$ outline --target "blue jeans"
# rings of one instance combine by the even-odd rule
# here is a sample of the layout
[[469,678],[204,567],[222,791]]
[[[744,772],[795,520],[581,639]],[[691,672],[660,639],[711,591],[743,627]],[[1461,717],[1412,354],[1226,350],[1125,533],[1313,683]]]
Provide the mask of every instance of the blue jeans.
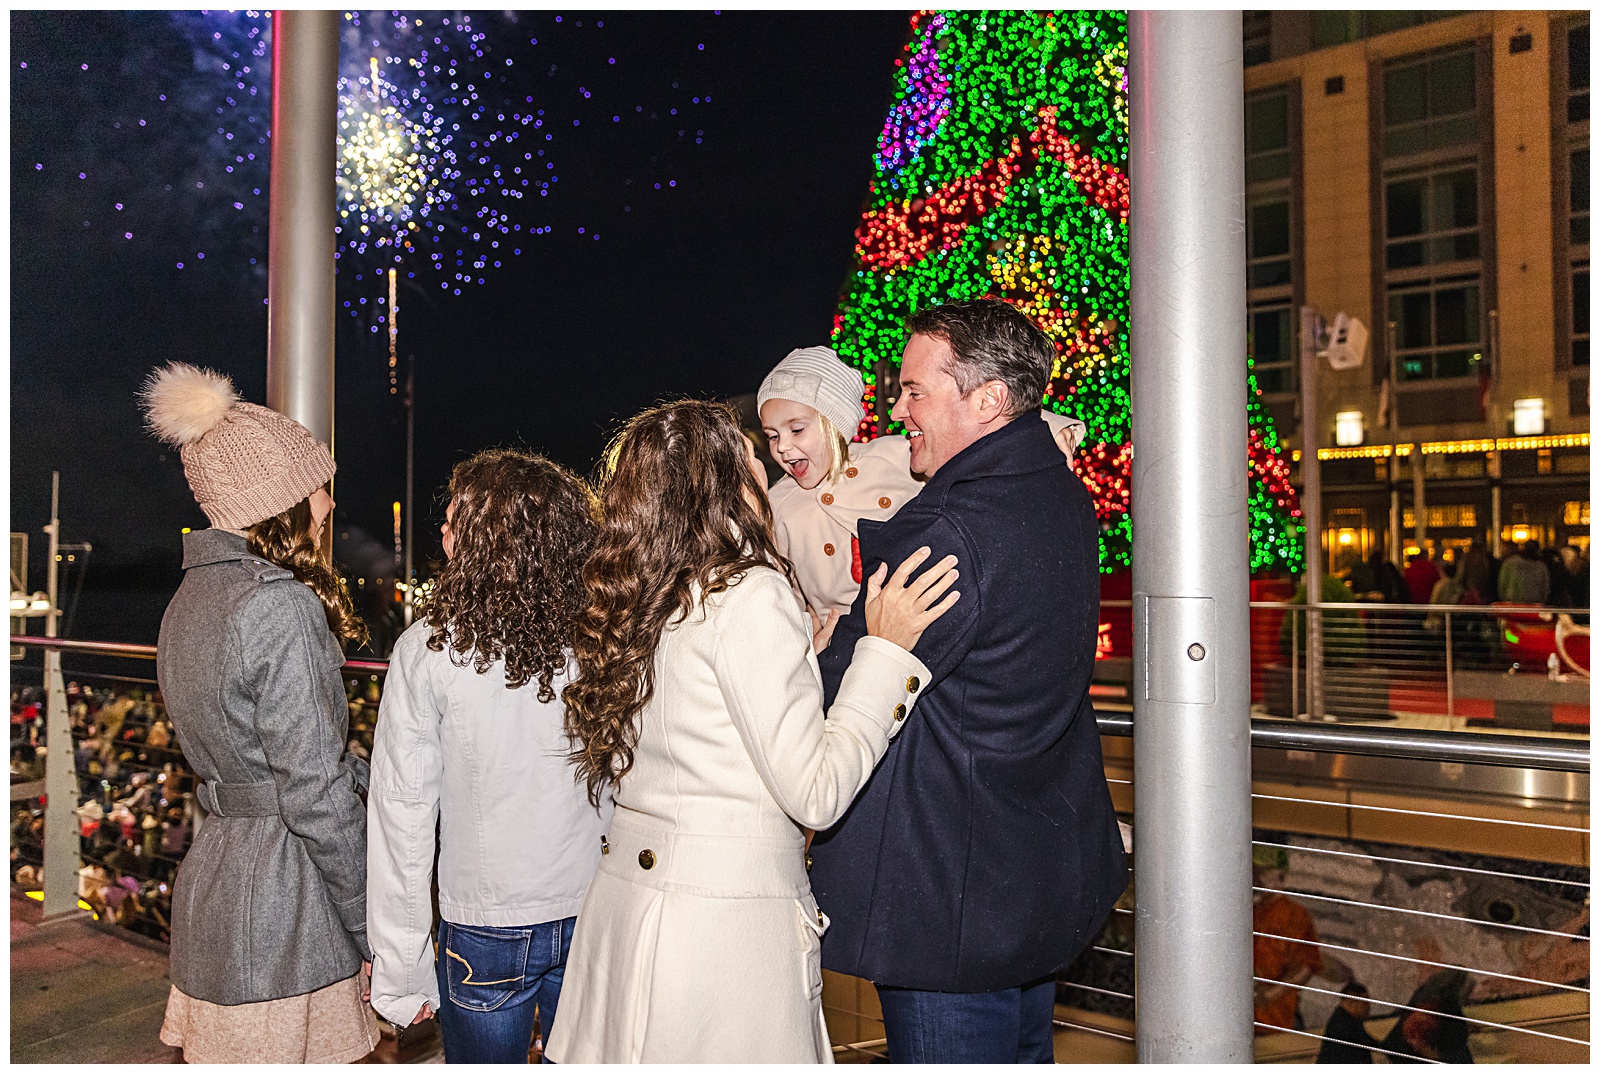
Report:
[[1055,988],[1053,977],[1030,985],[983,993],[947,993],[878,986],[885,1025],[889,1060],[896,1063],[1053,1063],[1053,1015]]
[[569,918],[530,926],[508,927],[467,926],[441,921],[436,965],[441,1001],[438,1015],[447,1063],[526,1063],[532,1042],[536,1010],[546,1036],[554,1020],[576,918]]

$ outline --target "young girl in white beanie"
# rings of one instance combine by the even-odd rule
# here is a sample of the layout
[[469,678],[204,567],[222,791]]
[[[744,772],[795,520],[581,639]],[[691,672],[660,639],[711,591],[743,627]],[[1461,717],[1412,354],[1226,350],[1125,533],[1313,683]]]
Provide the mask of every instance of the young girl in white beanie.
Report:
[[[823,630],[850,609],[860,589],[862,572],[857,541],[858,520],[886,521],[921,490],[921,483],[911,474],[909,441],[903,436],[885,436],[863,443],[850,443],[863,416],[864,380],[859,370],[842,362],[831,348],[819,346],[793,350],[765,378],[756,397],[761,422],[772,455],[787,475],[769,489],[779,549],[791,562],[801,598]],[[1086,430],[1081,421],[1044,410],[1042,416],[1069,461]]]

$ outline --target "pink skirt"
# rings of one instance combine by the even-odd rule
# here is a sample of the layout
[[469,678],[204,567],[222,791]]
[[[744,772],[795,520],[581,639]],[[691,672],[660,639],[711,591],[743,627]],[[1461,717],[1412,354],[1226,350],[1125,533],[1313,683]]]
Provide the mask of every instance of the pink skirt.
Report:
[[363,974],[359,974],[304,995],[237,1005],[222,1005],[196,999],[172,987],[160,1036],[166,1045],[182,1048],[186,1063],[349,1063],[367,1056],[380,1041],[377,1020],[368,1003],[362,1000]]

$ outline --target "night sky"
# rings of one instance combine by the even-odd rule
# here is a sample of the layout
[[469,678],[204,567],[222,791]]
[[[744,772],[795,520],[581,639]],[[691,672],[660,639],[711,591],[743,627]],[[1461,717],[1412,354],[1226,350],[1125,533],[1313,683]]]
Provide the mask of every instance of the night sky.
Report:
[[[909,19],[908,13],[575,13],[480,13],[471,17],[496,74],[484,90],[544,116],[555,182],[541,198],[503,199],[505,216],[527,230],[504,240],[522,253],[467,251],[504,260],[455,293],[425,272],[400,295],[400,354],[417,356],[418,563],[437,555],[438,494],[454,462],[488,445],[525,445],[587,474],[619,421],[659,399],[747,394],[790,348],[826,341],[841,283],[852,268],[853,240]],[[227,372],[247,399],[265,403],[265,199],[263,162],[221,172],[256,132],[245,113],[268,115],[262,60],[235,86],[206,69],[250,41],[232,24],[216,42],[197,40],[193,21],[174,32],[175,13],[12,13],[12,528],[33,534],[31,586],[42,588],[50,470],[62,471],[63,538],[95,544],[71,634],[153,642],[161,606],[179,578],[180,528],[205,526],[173,454],[142,430],[134,394],[149,369],[172,358]],[[391,548],[390,502],[403,498],[403,409],[389,389],[386,336],[367,313],[384,290],[355,259],[342,263],[338,297],[361,316],[339,316],[336,433],[338,528],[353,572]],[[238,98],[219,121],[210,106],[224,92]]]

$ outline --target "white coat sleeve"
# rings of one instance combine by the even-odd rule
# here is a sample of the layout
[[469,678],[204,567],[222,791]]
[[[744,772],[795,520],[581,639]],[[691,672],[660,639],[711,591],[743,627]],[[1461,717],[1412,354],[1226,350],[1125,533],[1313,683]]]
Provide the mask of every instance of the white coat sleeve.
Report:
[[729,592],[719,623],[715,670],[731,719],[766,788],[786,814],[799,824],[818,830],[830,827],[843,815],[906,719],[929,672],[919,659],[892,643],[870,636],[860,638],[834,704],[824,718],[820,675],[801,618],[781,578],[771,571],[753,572]]
[[368,808],[368,937],[373,951],[371,1005],[384,1018],[401,1026],[409,1025],[425,1001],[437,1013],[440,1000],[434,968],[431,886],[442,777],[441,716],[427,676],[425,634],[414,632],[397,643],[384,689],[375,731]]

